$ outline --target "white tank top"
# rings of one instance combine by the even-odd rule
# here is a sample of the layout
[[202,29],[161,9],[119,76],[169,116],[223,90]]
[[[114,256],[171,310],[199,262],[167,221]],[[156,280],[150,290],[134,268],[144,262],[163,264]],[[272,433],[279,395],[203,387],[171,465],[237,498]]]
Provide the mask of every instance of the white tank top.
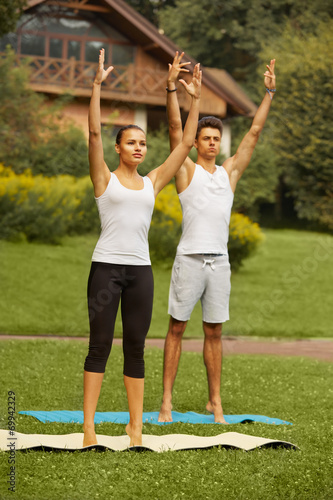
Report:
[[217,253],[228,254],[227,244],[228,242],[230,218],[234,195],[230,185],[229,178],[227,173],[223,166],[216,166],[216,171],[212,174],[196,163],[194,174],[190,184],[179,196],[183,214],[182,227],[182,235],[177,250],[177,254],[181,255],[201,253]]
[[121,184],[116,175],[111,173],[110,181],[104,193],[99,197],[96,200],[101,222],[101,233],[92,256],[92,261],[108,263],[131,265],[150,265],[150,261],[148,239],[148,234],[155,201],[153,185],[149,177],[143,177],[144,186],[142,190],[134,190],[126,188]]

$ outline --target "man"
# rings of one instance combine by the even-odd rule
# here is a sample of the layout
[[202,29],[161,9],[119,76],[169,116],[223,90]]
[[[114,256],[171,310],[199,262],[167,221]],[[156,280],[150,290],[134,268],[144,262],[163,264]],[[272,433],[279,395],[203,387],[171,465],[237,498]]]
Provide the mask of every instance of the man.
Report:
[[[163,398],[158,421],[163,422],[172,422],[172,391],[177,372],[181,351],[182,337],[194,306],[200,298],[202,304],[204,340],[203,354],[208,378],[209,400],[205,408],[214,414],[214,422],[225,423],[220,395],[222,356],[222,324],[229,319],[230,271],[227,247],[230,217],[234,193],[238,182],[248,165],[268,115],[275,91],[274,58],[264,74],[265,95],[255,115],[250,129],[241,142],[234,156],[227,159],[222,166],[215,166],[216,157],[219,153],[222,134],[222,122],[214,117],[207,117],[200,120],[194,145],[197,150],[197,160],[195,164],[188,156],[176,176],[176,186],[183,212],[182,234],[173,267],[169,295],[169,307],[170,321],[164,349]],[[176,81],[181,71],[188,71],[185,67],[188,63],[181,63],[183,55],[177,52],[169,70],[167,86],[167,109],[168,113],[170,146],[172,151],[182,139],[182,124],[176,92]]]

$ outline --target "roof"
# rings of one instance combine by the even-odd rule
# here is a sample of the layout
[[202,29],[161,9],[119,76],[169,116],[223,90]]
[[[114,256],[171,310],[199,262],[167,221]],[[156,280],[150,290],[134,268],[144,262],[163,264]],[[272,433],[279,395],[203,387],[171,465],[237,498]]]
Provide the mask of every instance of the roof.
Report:
[[[176,51],[182,51],[170,39],[159,31],[153,24],[127,4],[124,0],[99,0],[92,3],[86,2],[80,4],[78,0],[70,0],[66,1],[62,0],[28,0],[28,4],[25,8],[25,10],[46,2],[49,4],[58,5],[65,7],[77,8],[85,10],[90,8],[95,11],[103,13],[103,18],[108,20],[110,24],[115,25],[130,39],[143,46],[144,50],[163,63],[167,64],[172,60]],[[227,102],[229,111],[228,115],[242,115],[253,117],[256,111],[257,107],[245,93],[232,77],[226,71],[217,69],[207,68],[201,64],[203,75],[202,83],[215,94]],[[189,67],[191,72],[198,61],[185,52],[183,59],[192,63]]]

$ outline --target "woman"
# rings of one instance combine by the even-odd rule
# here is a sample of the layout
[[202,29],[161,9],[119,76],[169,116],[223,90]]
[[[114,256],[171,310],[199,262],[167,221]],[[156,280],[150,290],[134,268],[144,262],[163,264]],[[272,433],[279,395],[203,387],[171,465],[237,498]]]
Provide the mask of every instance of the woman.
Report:
[[180,80],[191,97],[191,105],[182,140],[162,165],[151,171],[144,179],[137,173],[137,168],[144,160],[147,150],[145,132],[134,124],[123,128],[117,134],[115,150],[119,155],[119,165],[112,174],[104,161],[101,135],[100,112],[100,92],[101,84],[111,72],[113,67],[104,70],[104,48],[99,54],[99,65],[93,85],[89,111],[89,154],[90,174],[100,215],[102,231],[93,254],[91,270],[88,282],[88,297],[90,328],[89,350],[84,369],[84,446],[98,444],[94,428],[94,418],[106,364],[111,349],[115,321],[120,300],[123,326],[124,382],[127,393],[130,418],[126,431],[130,438],[130,446],[142,445],[142,421],[144,386],[144,364],[143,355],[145,338],[150,325],[153,295],[153,280],[148,249],[148,234],[155,198],[161,190],[174,176],[181,166],[193,145],[198,121],[201,84],[201,72],[198,64],[194,70],[192,82],[188,85],[184,80]]

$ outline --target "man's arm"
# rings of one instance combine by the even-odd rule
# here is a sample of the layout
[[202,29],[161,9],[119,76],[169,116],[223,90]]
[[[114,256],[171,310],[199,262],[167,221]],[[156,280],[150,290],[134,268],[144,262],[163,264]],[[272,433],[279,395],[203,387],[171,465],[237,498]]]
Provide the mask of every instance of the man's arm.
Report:
[[[169,130],[170,151],[173,151],[182,140],[182,123],[176,88],[176,83],[180,72],[190,72],[184,67],[190,64],[190,62],[181,62],[184,55],[183,51],[180,55],[177,51],[172,64],[169,64],[169,70],[167,84],[167,111]],[[195,166],[190,158],[186,157],[182,166],[177,172],[175,176],[177,192],[181,192],[186,189],[193,174]]]
[[180,72],[188,72],[190,71],[184,67],[190,64],[190,62],[181,62],[184,52],[180,54],[177,51],[172,64],[169,64],[169,69],[167,83],[167,112],[169,131],[170,151],[173,151],[177,145],[181,142],[183,133],[182,130],[182,123],[176,88],[176,84]]
[[275,59],[273,59],[267,67],[267,70],[264,75],[265,76],[264,83],[267,90],[263,99],[255,115],[250,129],[241,142],[235,155],[226,160],[223,165],[227,172],[228,173],[232,190],[235,191],[238,180],[239,180],[249,164],[252,155],[268,116],[276,87],[276,79],[274,71]]
[[184,86],[187,92],[191,97],[191,105],[187,119],[181,141],[171,153],[164,163],[148,174],[154,186],[155,197],[159,193],[164,186],[174,177],[182,166],[193,145],[197,129],[199,113],[201,82],[202,75],[200,70],[200,66],[198,63],[194,69],[192,81],[189,85],[183,80],[179,80]]

